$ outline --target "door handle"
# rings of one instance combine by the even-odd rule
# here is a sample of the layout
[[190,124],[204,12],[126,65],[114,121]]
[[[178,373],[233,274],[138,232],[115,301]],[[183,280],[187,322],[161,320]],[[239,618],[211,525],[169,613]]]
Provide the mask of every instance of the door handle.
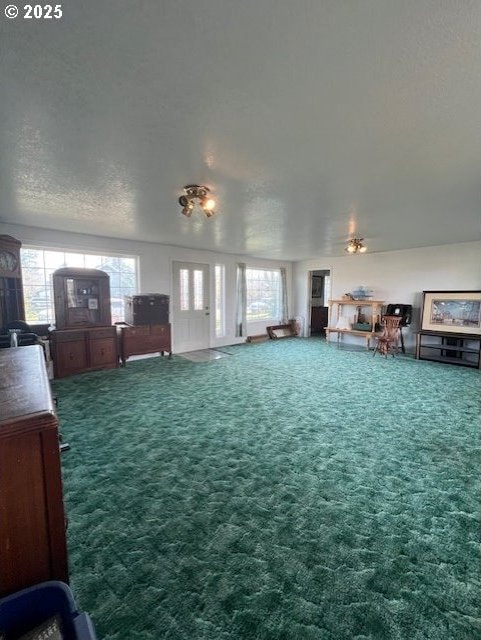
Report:
[[205,315],[208,316],[211,314],[208,312],[206,312]]

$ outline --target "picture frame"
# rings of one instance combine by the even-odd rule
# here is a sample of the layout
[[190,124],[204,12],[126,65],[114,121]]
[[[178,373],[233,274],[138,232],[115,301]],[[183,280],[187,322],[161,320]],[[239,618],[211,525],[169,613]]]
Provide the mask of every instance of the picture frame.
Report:
[[321,298],[323,294],[324,277],[320,276],[314,276],[313,274],[312,279],[312,298]]
[[288,323],[290,324],[285,324],[266,327],[267,333],[270,339],[277,339],[297,336],[298,335],[295,327],[293,323]]
[[423,305],[421,319],[421,330],[458,334],[481,335],[481,290],[469,290],[465,291],[423,291]]

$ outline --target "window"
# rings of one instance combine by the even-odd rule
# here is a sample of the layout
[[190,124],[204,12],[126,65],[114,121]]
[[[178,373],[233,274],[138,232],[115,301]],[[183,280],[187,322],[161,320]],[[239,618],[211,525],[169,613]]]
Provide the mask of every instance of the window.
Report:
[[323,296],[324,306],[327,306],[327,302],[331,297],[331,279],[330,275],[326,275],[324,278],[324,287]]
[[279,320],[282,316],[282,303],[281,280],[280,270],[258,269],[246,268],[246,317],[248,322],[271,320]]
[[193,299],[194,309],[199,311],[203,309],[204,305],[204,301],[203,296],[204,292],[203,279],[203,270],[193,269]]
[[137,258],[114,255],[104,255],[88,254],[58,250],[49,250],[30,247],[22,247],[21,252],[22,273],[25,304],[26,320],[31,323],[50,323],[54,322],[52,274],[56,269],[63,267],[77,267],[99,269],[109,274],[110,278],[110,285],[112,322],[119,322],[124,320],[124,296],[136,294],[137,288]]
[[179,274],[180,296],[180,311],[189,311],[189,269],[180,269]]
[[218,338],[225,337],[225,266],[217,263],[215,266],[215,336]]

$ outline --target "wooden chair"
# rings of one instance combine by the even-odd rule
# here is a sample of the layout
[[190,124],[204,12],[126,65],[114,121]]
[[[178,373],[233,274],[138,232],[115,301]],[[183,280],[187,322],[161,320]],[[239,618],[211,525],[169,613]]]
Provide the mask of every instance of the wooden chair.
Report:
[[373,356],[378,352],[386,357],[389,353],[394,357],[398,352],[398,343],[400,324],[402,318],[399,316],[383,316],[382,322],[383,324],[383,333],[377,337],[377,341]]

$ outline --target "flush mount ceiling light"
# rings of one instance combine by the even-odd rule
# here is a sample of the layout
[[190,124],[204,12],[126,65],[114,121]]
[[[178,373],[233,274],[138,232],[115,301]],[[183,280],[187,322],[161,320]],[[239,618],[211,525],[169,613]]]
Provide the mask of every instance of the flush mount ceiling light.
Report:
[[209,196],[210,190],[208,187],[201,185],[186,185],[184,188],[185,195],[180,196],[178,201],[182,208],[182,213],[190,218],[197,204],[202,210],[207,218],[211,218],[214,214],[215,201]]
[[345,247],[345,251],[349,253],[349,254],[364,253],[367,251],[367,247],[363,243],[364,238],[353,238],[348,241],[348,245]]

